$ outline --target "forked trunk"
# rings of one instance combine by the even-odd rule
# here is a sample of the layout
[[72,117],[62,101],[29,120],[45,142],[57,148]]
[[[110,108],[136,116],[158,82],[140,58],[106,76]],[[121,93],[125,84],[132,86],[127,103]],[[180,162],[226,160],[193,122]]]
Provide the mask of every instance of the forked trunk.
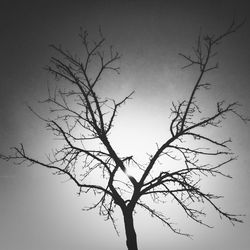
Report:
[[133,215],[132,211],[123,211],[124,220],[126,236],[126,243],[128,250],[138,250],[137,243],[137,238],[136,233],[134,228]]

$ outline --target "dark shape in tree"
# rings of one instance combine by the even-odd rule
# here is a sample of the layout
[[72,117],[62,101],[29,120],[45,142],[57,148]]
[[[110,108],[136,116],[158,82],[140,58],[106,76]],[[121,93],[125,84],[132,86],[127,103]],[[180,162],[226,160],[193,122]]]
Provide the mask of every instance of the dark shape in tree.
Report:
[[[79,188],[79,194],[93,192],[99,200],[86,210],[98,208],[100,213],[116,227],[113,215],[115,206],[119,206],[123,214],[127,241],[126,243],[129,250],[138,250],[136,234],[133,221],[133,216],[136,206],[142,207],[169,227],[174,233],[190,236],[176,228],[163,213],[157,211],[149,205],[144,197],[150,197],[153,202],[166,202],[169,196],[176,201],[190,219],[203,225],[209,226],[204,221],[205,212],[197,207],[197,204],[206,202],[216,210],[220,216],[227,218],[231,223],[242,222],[239,216],[226,212],[216,205],[215,200],[221,197],[211,193],[204,192],[199,184],[203,177],[220,175],[231,177],[221,172],[221,167],[237,159],[229,149],[230,138],[222,141],[207,135],[206,131],[210,127],[219,127],[230,112],[245,122],[249,120],[237,112],[238,102],[228,104],[224,101],[217,102],[216,108],[212,114],[204,116],[196,96],[198,90],[210,88],[210,84],[204,81],[204,76],[217,68],[217,63],[214,64],[213,59],[216,54],[215,49],[222,40],[239,29],[243,25],[233,22],[226,31],[218,36],[205,36],[199,35],[192,56],[180,54],[188,63],[185,67],[198,66],[198,76],[188,99],[180,102],[173,102],[171,107],[170,136],[150,157],[147,165],[141,165],[136,161],[134,156],[120,156],[109,140],[118,110],[132,96],[133,92],[119,101],[99,96],[96,87],[107,71],[119,72],[118,62],[120,55],[111,47],[105,51],[105,39],[100,31],[100,39],[92,44],[89,40],[87,32],[80,32],[80,39],[85,52],[83,58],[74,55],[60,47],[51,45],[52,49],[58,53],[60,57],[51,57],[51,65],[45,69],[56,77],[55,78],[67,84],[67,89],[59,88],[52,95],[49,91],[49,97],[45,102],[51,105],[51,118],[39,118],[46,122],[48,130],[52,131],[55,137],[61,139],[63,144],[55,150],[46,163],[27,154],[23,145],[13,148],[14,152],[9,156],[0,156],[6,160],[15,160],[16,164],[37,164],[55,170],[57,174],[62,174],[70,178]],[[171,161],[178,161],[178,166],[172,171],[168,164],[152,174],[152,170],[159,166],[159,159],[167,159]],[[141,177],[137,179],[127,174],[127,168],[132,165],[141,171]],[[210,157],[215,157],[218,162],[211,165]]]

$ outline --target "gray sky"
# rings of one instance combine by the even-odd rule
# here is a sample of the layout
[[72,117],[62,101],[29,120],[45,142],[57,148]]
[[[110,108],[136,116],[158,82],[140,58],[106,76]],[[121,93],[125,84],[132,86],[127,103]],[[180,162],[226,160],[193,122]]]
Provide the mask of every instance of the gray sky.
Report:
[[[250,115],[250,81],[250,8],[246,1],[131,1],[71,1],[63,4],[59,1],[3,2],[0,12],[0,29],[1,33],[0,60],[1,77],[0,86],[0,152],[8,152],[8,148],[22,142],[35,155],[39,156],[47,152],[51,142],[42,125],[26,108],[26,102],[38,108],[36,101],[46,96],[47,82],[50,76],[42,69],[48,62],[52,52],[48,47],[48,43],[61,44],[74,52],[79,53],[79,41],[77,35],[81,26],[95,36],[100,25],[109,43],[114,45],[122,55],[120,76],[115,78],[104,91],[109,92],[120,98],[135,89],[137,94],[122,110],[116,125],[122,130],[117,130],[115,136],[124,144],[116,146],[122,151],[128,153],[138,152],[139,158],[154,149],[156,141],[161,141],[165,123],[169,115],[169,103],[188,96],[196,75],[196,71],[180,70],[185,62],[178,56],[178,52],[189,53],[200,29],[206,32],[218,34],[226,28],[235,15],[239,20],[247,16],[247,22],[238,33],[233,35],[220,46],[219,55],[219,70],[211,74],[209,80],[216,85],[204,98],[204,105],[213,105],[217,100],[226,99],[230,101],[239,100],[243,105],[242,110]],[[85,213],[80,210],[91,201],[91,197],[76,197],[77,190],[72,183],[38,166],[30,168],[16,168],[10,163],[0,162],[0,247],[5,250],[72,250],[126,249],[122,217],[117,210],[118,228],[122,235],[118,238],[110,222],[105,222],[96,211]],[[216,193],[225,195],[225,199],[219,203],[229,212],[246,214],[245,223],[233,227],[210,209],[207,221],[216,228],[210,229],[196,225],[183,216],[178,209],[170,208],[170,213],[176,220],[180,228],[194,235],[192,240],[174,234],[166,227],[139,209],[135,217],[135,222],[140,250],[185,249],[246,250],[250,244],[250,195],[250,153],[250,128],[236,119],[229,119],[227,125],[217,133],[233,139],[232,149],[239,155],[238,161],[228,167],[228,171],[234,178],[230,180],[214,179],[208,180],[206,185]],[[133,138],[133,145],[127,146]],[[149,138],[145,140],[145,133]]]

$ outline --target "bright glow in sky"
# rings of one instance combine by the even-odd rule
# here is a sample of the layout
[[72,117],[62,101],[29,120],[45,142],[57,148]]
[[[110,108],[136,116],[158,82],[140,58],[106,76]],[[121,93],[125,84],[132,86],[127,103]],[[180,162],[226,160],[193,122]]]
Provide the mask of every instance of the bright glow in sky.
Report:
[[[53,143],[43,129],[43,125],[25,109],[25,103],[33,104],[45,96],[49,77],[42,69],[48,62],[51,52],[48,48],[49,43],[61,44],[76,53],[80,51],[77,34],[80,26],[89,30],[90,34],[96,34],[100,24],[108,42],[114,45],[122,55],[120,76],[108,78],[100,88],[101,93],[120,99],[135,89],[135,94],[119,112],[112,136],[111,141],[121,156],[134,156],[137,161],[144,163],[148,161],[147,155],[155,152],[157,143],[161,144],[169,135],[168,129],[169,109],[171,102],[189,96],[196,72],[180,70],[184,63],[177,52],[189,53],[200,29],[214,33],[219,33],[228,25],[234,15],[240,18],[249,17],[250,9],[246,1],[156,1],[128,0],[124,1],[75,1],[68,3],[56,3],[51,1],[6,3],[1,7],[1,55],[0,112],[1,116],[0,129],[0,152],[7,152],[9,147],[23,142],[34,155],[43,157]],[[37,166],[33,168],[15,168],[12,164],[0,161],[0,243],[2,250],[40,250],[93,249],[126,250],[122,215],[117,209],[118,228],[122,236],[118,238],[110,222],[106,222],[99,216],[98,211],[82,212],[81,209],[93,201],[91,196],[77,196],[77,190],[71,182],[64,178],[52,175],[50,171]],[[249,127],[236,120],[230,120],[223,129],[217,132],[218,136],[229,137],[233,139],[232,149],[240,156],[238,161],[228,166],[228,171],[235,179],[229,180],[212,178],[204,182],[205,188],[226,196],[221,205],[229,212],[246,214],[244,224],[233,227],[225,220],[221,221],[213,210],[208,209],[207,221],[216,227],[212,229],[205,228],[190,222],[176,205],[170,202],[166,208],[169,215],[181,229],[194,235],[194,241],[174,234],[166,227],[139,208],[135,217],[139,248],[144,250],[179,249],[187,249],[244,250],[249,248],[250,221],[249,217],[250,205],[249,191],[250,165],[250,136]],[[214,107],[216,100],[226,99],[230,101],[239,100],[243,105],[243,110],[250,115],[250,89],[249,85],[250,73],[250,25],[249,20],[244,27],[221,45],[219,53],[220,68],[208,80],[215,84],[213,89],[205,95],[200,96],[204,106]],[[131,174],[137,178],[139,172],[131,169]]]

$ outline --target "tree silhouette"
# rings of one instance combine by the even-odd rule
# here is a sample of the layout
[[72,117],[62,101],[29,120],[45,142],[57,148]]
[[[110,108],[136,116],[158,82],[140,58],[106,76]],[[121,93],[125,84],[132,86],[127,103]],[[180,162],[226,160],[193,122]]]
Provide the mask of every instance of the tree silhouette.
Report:
[[[190,236],[174,226],[164,212],[155,210],[150,199],[155,203],[167,203],[169,196],[178,204],[189,218],[201,224],[210,227],[204,221],[205,212],[199,207],[199,203],[206,203],[213,207],[221,217],[227,218],[231,223],[242,222],[239,216],[224,211],[214,202],[221,196],[203,191],[200,182],[203,178],[220,175],[230,177],[222,172],[221,167],[237,159],[229,147],[231,139],[221,140],[206,132],[212,127],[220,127],[228,114],[234,114],[245,122],[249,121],[237,111],[239,104],[236,102],[227,104],[223,101],[218,101],[214,110],[205,115],[201,108],[201,103],[195,96],[200,89],[205,91],[211,87],[203,78],[219,66],[214,60],[216,49],[222,40],[238,30],[244,23],[237,24],[233,21],[223,34],[216,36],[199,34],[192,55],[179,54],[188,64],[182,68],[196,67],[198,72],[197,79],[188,98],[182,101],[172,102],[169,130],[170,136],[148,157],[148,164],[141,164],[137,162],[134,156],[121,156],[116,150],[109,139],[120,107],[132,97],[132,92],[119,101],[98,95],[98,86],[105,74],[110,72],[119,73],[120,69],[118,65],[121,56],[113,48],[105,46],[105,39],[100,30],[97,42],[91,42],[87,32],[81,30],[80,35],[84,55],[80,57],[72,54],[60,46],[51,45],[52,49],[57,53],[58,57],[52,57],[49,66],[45,68],[62,84],[52,92],[44,102],[50,105],[50,118],[42,117],[30,108],[40,119],[46,123],[46,127],[58,139],[62,142],[58,147],[54,149],[45,162],[33,157],[27,153],[24,146],[14,147],[11,155],[0,155],[3,160],[14,160],[16,164],[37,164],[56,171],[60,175],[65,175],[79,187],[79,194],[92,192],[96,197],[96,202],[85,210],[98,208],[101,215],[112,221],[115,229],[114,209],[118,206],[123,213],[128,250],[138,250],[133,218],[136,207],[141,207],[168,226],[174,233]],[[132,166],[142,173],[138,179],[128,174],[127,169]]]

